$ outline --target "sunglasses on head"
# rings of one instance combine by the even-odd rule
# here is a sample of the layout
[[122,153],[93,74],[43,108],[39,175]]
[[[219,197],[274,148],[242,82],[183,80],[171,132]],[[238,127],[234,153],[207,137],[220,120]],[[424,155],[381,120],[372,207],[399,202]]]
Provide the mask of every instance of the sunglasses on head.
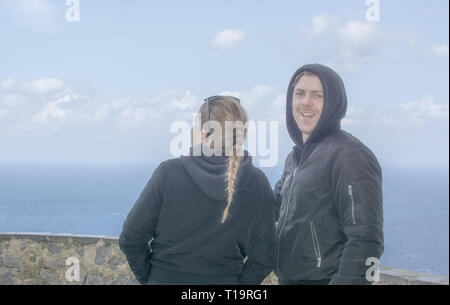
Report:
[[206,115],[207,113],[206,121],[207,123],[210,119],[210,103],[214,101],[215,100],[224,98],[226,99],[230,99],[240,104],[240,99],[232,96],[224,96],[214,95],[216,96],[212,96],[205,99],[204,102],[206,102]]

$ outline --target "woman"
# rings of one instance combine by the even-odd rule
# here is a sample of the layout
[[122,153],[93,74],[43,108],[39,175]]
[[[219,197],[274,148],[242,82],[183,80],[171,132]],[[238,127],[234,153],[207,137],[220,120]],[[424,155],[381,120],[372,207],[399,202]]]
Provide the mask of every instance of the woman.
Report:
[[[275,199],[269,183],[262,171],[253,167],[251,158],[246,151],[242,151],[243,141],[239,128],[243,126],[236,123],[234,132],[225,132],[226,121],[247,123],[247,116],[238,99],[231,97],[215,96],[205,100],[199,111],[202,129],[193,127],[193,139],[199,138],[203,147],[214,149],[222,142],[222,154],[210,156],[204,153],[196,154],[198,146],[195,140],[189,156],[168,160],[159,165],[126,219],[119,241],[120,248],[125,254],[136,279],[142,284],[259,284],[272,271],[274,256],[274,205]],[[217,130],[208,133],[204,127],[207,121],[217,122],[224,132]]]

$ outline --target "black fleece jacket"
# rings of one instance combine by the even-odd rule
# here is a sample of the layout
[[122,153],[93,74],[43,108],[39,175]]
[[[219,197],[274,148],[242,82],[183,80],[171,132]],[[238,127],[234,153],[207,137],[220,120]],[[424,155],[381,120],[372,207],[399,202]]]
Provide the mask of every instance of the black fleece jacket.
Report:
[[[278,201],[279,217],[277,224],[276,273],[284,282],[312,281],[330,279],[332,284],[369,284],[365,277],[367,269],[366,262],[369,257],[379,258],[383,252],[383,238],[382,177],[381,168],[374,154],[366,146],[353,136],[340,128],[340,122],[346,113],[347,99],[343,81],[336,72],[322,65],[304,65],[292,76],[287,94],[286,111],[287,128],[292,139],[296,145],[286,160],[282,177],[275,186],[275,195]],[[320,119],[307,141],[303,143],[302,134],[294,119],[292,111],[292,85],[297,75],[305,71],[312,72],[320,78],[324,93],[324,105]]]
[[156,170],[126,219],[119,240],[120,249],[125,253],[131,269],[140,283],[145,285],[150,279],[166,282],[209,284],[259,284],[272,270],[274,261],[275,233],[275,222],[274,209],[276,201],[267,178],[259,169],[253,167],[250,157],[247,153],[240,164],[235,185],[235,190],[228,217],[224,223],[220,223],[222,215],[227,203],[226,183],[225,179],[228,161],[227,157],[185,156],[163,162]]

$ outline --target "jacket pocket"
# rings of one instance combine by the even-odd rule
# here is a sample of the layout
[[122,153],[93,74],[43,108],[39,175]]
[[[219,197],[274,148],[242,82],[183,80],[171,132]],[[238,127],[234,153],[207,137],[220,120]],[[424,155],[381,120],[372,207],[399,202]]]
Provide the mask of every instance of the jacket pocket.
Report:
[[348,193],[350,197],[351,205],[351,209],[352,223],[355,224],[356,224],[355,215],[355,203],[353,193],[353,187],[350,183],[350,185],[348,185]]
[[314,251],[317,262],[317,268],[320,268],[322,259],[320,249],[319,239],[318,238],[314,223],[313,221],[310,221],[310,229],[312,237]]

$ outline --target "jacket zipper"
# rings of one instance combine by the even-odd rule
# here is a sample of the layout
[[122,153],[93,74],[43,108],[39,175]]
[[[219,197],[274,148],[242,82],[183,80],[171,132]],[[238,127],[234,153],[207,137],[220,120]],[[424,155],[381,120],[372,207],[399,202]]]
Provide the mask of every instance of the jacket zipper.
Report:
[[[279,243],[281,236],[282,231],[285,225],[287,216],[287,212],[286,212],[284,217],[283,222],[281,225],[278,238],[277,254],[277,270],[279,273]],[[296,167],[294,171],[291,179],[291,183],[289,191],[288,202],[288,206],[286,207],[287,211],[290,205],[290,201],[294,179],[296,172],[298,167]]]
[[351,184],[349,185],[348,186],[348,192],[351,199],[351,206],[352,218],[353,224],[356,224],[355,219],[355,211],[354,202],[352,186]]
[[317,234],[313,221],[311,221],[310,224],[311,231],[313,243],[313,245],[317,261],[317,268],[320,268],[321,264],[321,260],[322,260],[320,251],[320,247],[318,238]]

